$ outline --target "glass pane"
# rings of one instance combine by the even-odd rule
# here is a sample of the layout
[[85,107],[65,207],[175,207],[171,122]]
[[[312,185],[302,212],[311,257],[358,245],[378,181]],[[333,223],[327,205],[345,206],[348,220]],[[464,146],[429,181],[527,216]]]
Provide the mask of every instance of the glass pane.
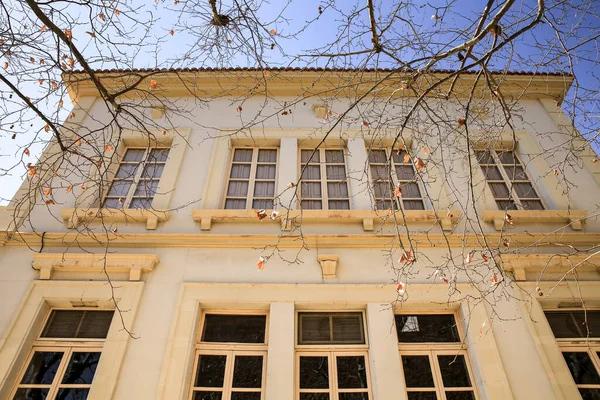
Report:
[[49,389],[26,388],[22,388],[17,390],[12,400],[42,400],[46,399],[47,395],[48,395]]
[[574,379],[577,384],[600,384],[600,377],[592,362],[591,358],[587,352],[563,352],[563,356]]
[[495,164],[494,160],[490,153],[487,151],[477,151],[475,152],[476,158],[479,164]]
[[405,198],[420,198],[421,196],[418,184],[417,183],[409,182],[410,183],[405,183],[401,185],[402,197]]
[[510,180],[526,180],[528,179],[523,168],[520,166],[504,166],[504,168]]
[[258,162],[263,162],[276,163],[277,159],[277,150],[273,149],[260,149],[258,153]]
[[53,310],[40,337],[59,338],[106,338],[114,314],[113,310],[99,311],[54,310]]
[[239,179],[248,179],[250,175],[251,165],[249,164],[233,164],[231,168],[230,177],[230,178]]
[[127,162],[138,162],[142,161],[144,155],[146,150],[144,149],[128,149],[125,154],[123,160]]
[[35,352],[21,381],[22,384],[51,384],[56,374],[64,353],[60,352]]
[[515,164],[519,165],[519,163],[514,156],[514,153],[511,151],[505,151],[501,152],[497,152],[497,154],[502,164]]
[[320,161],[320,157],[319,150],[316,150],[312,156],[311,158],[311,154],[313,153],[313,150],[302,150],[301,153],[301,163],[319,163]]
[[304,209],[308,210],[313,209],[322,209],[322,202],[319,200],[302,200],[301,203],[301,208]]
[[354,392],[350,393],[339,393],[339,400],[369,400],[368,393],[366,392]]
[[227,199],[225,205],[225,209],[245,209],[246,205],[246,199]]
[[274,195],[275,187],[275,183],[273,182],[256,182],[255,184],[254,193],[254,197],[273,197]]
[[336,356],[337,366],[337,370],[338,388],[343,389],[368,388],[367,381],[365,361],[365,356]]
[[134,209],[151,209],[152,207],[152,198],[133,198],[129,206],[129,208]]
[[233,388],[261,388],[262,384],[263,356],[236,356],[234,365],[233,384]]
[[118,196],[125,197],[127,194],[132,183],[132,181],[126,180],[127,181],[118,180],[117,181],[113,181],[113,182],[110,189],[109,188],[108,196]]
[[401,356],[405,380],[407,387],[434,387],[434,383],[432,373],[430,362],[428,356]]
[[246,197],[248,193],[248,185],[249,185],[248,181],[230,181],[229,184],[227,192],[227,196],[242,197]]
[[495,183],[490,182],[489,185],[494,197],[497,198],[507,198],[509,197],[509,193],[508,189],[504,183],[498,182],[493,182]]
[[370,163],[380,163],[384,164],[387,163],[387,156],[385,150],[370,150],[368,154]]
[[330,165],[326,166],[326,175],[328,180],[342,180],[346,178],[345,167],[342,165]]
[[150,154],[149,161],[154,162],[166,162],[168,158],[169,150],[171,150],[167,148],[164,148],[160,149],[152,149]]
[[537,194],[534,189],[532,185],[529,183],[514,183],[513,186],[518,197],[521,198],[538,198]]
[[495,166],[483,166],[482,169],[487,180],[503,180],[502,176],[500,173],[499,169]]
[[133,179],[135,175],[137,168],[140,164],[121,164],[117,172],[116,177],[119,178],[126,178]]
[[319,182],[302,182],[302,197],[307,198],[320,198],[321,196],[321,183]]
[[408,165],[398,165],[400,166],[396,166],[396,173],[399,180],[404,181],[409,180],[413,180],[415,177],[415,173],[413,167]]
[[375,197],[378,198],[391,198],[393,197],[394,189],[392,185],[388,182],[375,182],[373,185]]
[[87,399],[90,388],[61,388],[58,392],[56,400],[83,400]]
[[[390,200],[377,200],[375,204],[377,210],[384,210],[391,209],[392,207],[392,201]],[[398,209],[397,208],[394,204],[394,209]]]
[[118,198],[106,198],[104,201],[103,207],[106,208],[122,208],[122,205]]
[[147,164],[142,174],[142,178],[156,178],[156,179],[160,178],[163,172],[165,165],[166,164]]
[[299,338],[299,343],[301,344],[319,342],[326,342],[330,341],[330,322],[328,316],[318,316],[300,315]]
[[159,180],[140,180],[136,189],[134,193],[134,196],[152,197],[156,194],[158,186]]
[[350,315],[345,315],[332,316],[333,322],[333,338],[334,342],[342,343],[351,343],[360,344],[364,343],[362,320],[362,314]]
[[430,315],[396,315],[396,326],[399,342],[403,342],[407,343],[414,342],[460,342],[460,340],[454,316],[450,314]]
[[261,400],[261,393],[259,392],[232,392],[231,396],[231,400]]
[[523,209],[528,210],[544,210],[543,204],[538,200],[521,200],[521,203],[523,207]]
[[[395,164],[399,164],[404,163],[404,157],[406,156],[407,152],[403,150],[398,153],[397,151],[392,151],[393,159]],[[411,163],[410,159],[407,163]]]
[[579,391],[582,397],[582,400],[600,400],[600,388],[593,389],[591,388],[579,388]]
[[276,166],[274,165],[259,165],[257,166],[256,177],[258,179],[275,179],[276,175]]
[[62,381],[63,384],[91,384],[100,358],[101,352],[73,352]]
[[328,208],[331,210],[348,210],[350,209],[348,200],[329,200],[328,203]]
[[345,182],[328,182],[327,185],[328,197],[331,198],[347,198],[348,196],[348,190],[347,183]]
[[474,392],[472,391],[447,391],[446,394],[446,399],[449,400],[475,400]]
[[304,171],[302,174],[302,179],[309,180],[319,180],[321,179],[320,172],[320,166],[316,165],[308,165],[304,167]]
[[202,341],[207,342],[249,343],[265,343],[266,315],[233,315],[211,314],[205,314],[204,328],[202,337]]
[[198,362],[197,372],[194,386],[199,387],[215,387],[219,388],[223,387],[226,361],[226,355],[199,355]]
[[408,392],[408,400],[437,400],[437,397],[435,392]]
[[463,355],[445,355],[443,356],[438,356],[438,361],[442,377],[443,383],[445,387],[470,387],[471,385],[466,363],[465,359]]
[[320,357],[316,357],[300,356],[300,389],[325,389],[329,388],[328,356]]
[[419,200],[403,200],[404,209],[407,210],[423,210],[425,209],[423,201]]
[[500,210],[516,210],[517,208],[516,204],[511,200],[496,200],[497,205]]
[[267,210],[273,208],[275,204],[273,200],[267,199],[254,199],[252,203],[252,208],[258,210],[263,209]]
[[234,153],[233,161],[236,162],[250,162],[252,161],[252,157],[253,151],[252,149],[236,149]]
[[222,392],[197,391],[193,393],[193,400],[221,400],[222,398]]
[[329,400],[329,394],[327,393],[300,393],[300,400]]
[[338,163],[342,164],[344,163],[344,159],[343,152],[342,150],[326,150],[325,153],[326,163]]
[[388,180],[390,179],[390,175],[388,167],[381,165],[373,165],[369,168],[371,168],[371,176],[372,180],[376,181],[379,180]]

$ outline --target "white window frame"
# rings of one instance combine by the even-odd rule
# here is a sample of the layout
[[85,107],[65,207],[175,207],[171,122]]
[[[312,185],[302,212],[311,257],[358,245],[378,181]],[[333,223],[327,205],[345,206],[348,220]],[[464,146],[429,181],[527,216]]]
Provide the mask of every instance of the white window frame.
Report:
[[[311,148],[302,147],[298,149],[298,154],[300,186],[298,193],[299,200],[298,203],[298,207],[301,208],[302,200],[313,201],[321,200],[321,210],[338,210],[343,211],[343,209],[330,209],[328,204],[330,200],[348,201],[349,206],[348,211],[353,209],[352,205],[350,187],[348,165],[348,158],[346,149],[342,147],[327,147],[315,149]],[[304,163],[302,161],[302,151],[314,151],[319,154],[320,180],[309,180],[301,179],[303,170]],[[321,198],[304,198],[302,192],[302,181],[313,182],[319,182],[321,186]],[[330,198],[328,192],[327,183],[331,183],[340,182],[346,182],[346,186],[348,194],[348,198]],[[344,180],[331,180],[327,179],[327,165],[343,165],[346,175]],[[341,151],[344,159],[343,163],[326,163],[326,151],[333,151]],[[306,165],[316,165],[317,163],[311,160],[312,161]],[[316,210],[314,209],[306,209],[309,210]]]
[[[540,210],[533,210],[524,208],[521,202],[521,198],[517,194],[514,188],[514,183],[526,183],[530,184],[538,197],[534,198],[523,198],[524,201],[539,201],[542,205],[543,211],[548,209],[547,205],[539,194],[540,192],[534,183],[530,178],[525,165],[522,161],[516,150],[491,149],[476,149],[474,153],[481,152],[486,152],[490,154],[495,164],[493,166],[497,168],[503,178],[502,181],[498,180],[491,180],[486,177],[484,167],[492,166],[492,164],[481,163],[476,157],[476,159],[480,167],[484,178],[491,192],[497,207],[500,209],[496,201],[512,201],[516,204],[517,210],[542,211]],[[501,182],[505,184],[509,193],[509,198],[495,198],[490,183],[499,183]],[[527,179],[517,179],[511,180],[504,167],[505,166],[519,166],[522,168]],[[514,158],[518,161],[519,165],[513,164],[503,164],[497,152],[512,152]]]
[[[106,339],[74,338],[51,338],[41,337],[42,333],[46,326],[53,311],[59,311],[63,310],[72,311],[100,311],[96,308],[52,308],[48,312],[29,353],[24,364],[19,372],[18,377],[11,392],[10,399],[14,398],[18,389],[34,388],[45,389],[49,389],[47,396],[48,399],[54,399],[61,388],[84,388],[91,389],[93,382],[89,384],[62,384],[61,382],[71,357],[74,352],[102,352]],[[63,352],[63,356],[60,362],[56,373],[51,384],[22,384],[20,383],[33,357],[36,352]]]
[[[152,178],[142,178],[142,175],[148,162],[148,158],[152,150],[166,150],[171,151],[171,147],[161,146],[144,147],[134,146],[127,146],[124,150],[121,158],[108,187],[101,203],[102,208],[106,208],[105,204],[107,200],[115,198],[119,199],[123,198],[123,203],[116,209],[129,209],[129,207],[134,198],[134,194],[140,184],[145,181],[157,180],[159,185],[167,163],[168,159],[163,161],[155,162],[153,160],[152,164],[163,164],[163,171],[161,175],[158,179]],[[115,181],[120,181],[120,180],[132,182],[127,194],[123,197],[109,196],[110,190]],[[122,164],[134,164],[138,165],[135,175],[131,178],[117,178],[118,172]],[[145,150],[141,161],[137,162],[131,162],[125,161],[125,156],[128,150]],[[152,202],[156,197],[157,193],[152,194]],[[138,196],[141,198],[147,198],[151,196]]]
[[[427,312],[416,312],[396,313],[394,317],[394,325],[396,315],[453,315],[460,340],[459,342],[429,342],[407,343],[398,342],[398,349],[400,356],[400,364],[402,371],[402,378],[404,381],[404,369],[402,361],[402,356],[428,356],[434,384],[434,388],[428,387],[421,388],[413,387],[410,388],[405,385],[406,397],[411,392],[435,392],[438,400],[446,400],[445,391],[459,391],[472,390],[476,400],[480,399],[475,382],[472,368],[464,341],[465,335],[458,316],[456,313],[425,311]],[[463,356],[465,361],[467,370],[471,385],[470,387],[444,387],[441,371],[437,356]]]
[[[280,154],[279,147],[268,146],[262,147],[252,147],[236,146],[231,149],[230,156],[229,167],[227,171],[227,177],[221,208],[225,210],[227,199],[243,199],[247,202],[243,210],[248,210],[253,209],[253,200],[270,200],[273,204],[273,209],[276,209],[276,200],[278,192],[277,181],[279,170]],[[236,178],[231,179],[231,172],[235,163],[248,164],[247,162],[234,162],[234,154],[237,149],[248,150],[252,150],[252,159],[250,162],[250,174],[248,179]],[[254,197],[254,192],[256,181],[274,182],[274,193],[273,198],[259,197]],[[227,194],[231,180],[236,181],[248,181],[248,191],[246,197],[230,197]],[[275,165],[275,179],[257,179],[256,176],[257,167],[259,164],[270,165]],[[276,150],[276,163],[258,162],[258,155],[260,150]]]
[[[301,393],[329,393],[329,400],[338,400],[338,394],[343,393],[352,392],[367,393],[369,400],[373,400],[371,375],[369,361],[368,352],[369,346],[368,341],[365,310],[349,309],[351,310],[296,310],[295,315],[296,324],[295,325],[295,348],[296,352],[295,361],[295,399],[299,400]],[[299,344],[300,314],[304,313],[324,314],[335,313],[345,314],[348,313],[361,313],[363,336],[365,344]],[[338,388],[337,375],[337,365],[336,356],[363,356],[365,361],[367,384],[367,388],[351,389],[342,389]],[[329,389],[300,389],[300,357],[307,356],[328,357]]]
[[[396,163],[392,154],[391,153],[392,149],[388,148],[367,148],[367,160],[369,165],[368,172],[369,180],[373,192],[374,206],[377,210],[377,201],[391,201],[396,204],[397,210],[419,210],[417,209],[406,209],[404,206],[404,201],[422,201],[424,211],[428,209],[427,204],[423,196],[424,190],[422,183],[422,179],[404,180],[400,180],[396,171],[396,166],[411,166],[415,179],[418,175],[413,162],[403,163],[405,162]],[[421,195],[421,198],[406,198],[403,193],[399,198],[394,198],[393,190],[390,194],[390,197],[377,197],[374,186],[375,181],[373,178],[371,167],[372,165],[377,166],[386,167],[388,163],[372,163],[369,158],[370,151],[385,151],[386,156],[386,160],[391,160],[391,175],[392,183],[388,180],[381,180],[377,182],[390,182],[392,189],[398,187],[398,184],[413,183],[417,184]]]
[[[268,312],[262,311],[245,310],[241,311],[221,310],[203,310],[196,339],[195,353],[192,374],[191,384],[187,398],[189,400],[193,399],[194,391],[201,389],[212,391],[218,391],[222,392],[222,400],[229,400],[232,392],[261,392],[261,400],[265,400],[266,383],[267,361],[268,336],[269,332],[269,317]],[[264,343],[259,343],[201,342],[202,335],[206,321],[206,314],[265,316],[265,334]],[[203,388],[194,386],[197,372],[199,355],[215,355],[226,356],[226,362],[223,386],[222,388]],[[234,364],[236,356],[263,356],[261,388],[232,388],[233,380]]]

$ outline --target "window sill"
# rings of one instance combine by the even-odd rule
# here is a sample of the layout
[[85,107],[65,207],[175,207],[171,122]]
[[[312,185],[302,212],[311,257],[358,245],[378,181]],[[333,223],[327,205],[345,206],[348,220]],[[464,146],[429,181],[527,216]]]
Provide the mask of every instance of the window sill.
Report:
[[[573,230],[581,230],[584,220],[587,215],[587,211],[583,210],[510,210],[508,212],[515,224],[522,223],[565,223],[569,224]],[[482,212],[482,217],[485,222],[493,222],[496,230],[500,231],[505,228],[505,218],[506,212],[502,210],[486,210]]]
[[143,272],[151,272],[159,261],[158,255],[154,254],[89,254],[85,253],[81,254],[49,253],[43,253],[39,254],[33,254],[33,268],[40,271],[39,279],[44,280],[50,280],[53,271],[66,272],[100,272],[104,270],[108,273],[113,273],[124,272],[129,273],[129,281],[139,281]]
[[528,273],[532,273],[533,279],[539,279],[542,272],[547,273],[567,273],[572,270],[583,271],[596,271],[600,273],[600,257],[595,257],[589,254],[559,255],[547,254],[503,254],[501,258],[504,271],[514,273],[516,281],[526,281]]
[[[386,211],[360,210],[295,210],[281,213],[278,218],[283,230],[292,230],[293,220],[297,219],[306,222],[335,223],[362,223],[364,231],[374,231],[374,221],[385,223],[393,221],[393,216]],[[201,209],[192,211],[193,220],[200,223],[201,230],[210,231],[213,222],[260,222],[254,210]],[[419,210],[404,210],[405,219],[400,211],[396,212],[395,216],[398,223],[425,222],[434,222],[438,221],[444,231],[451,231],[460,216],[460,211],[456,210],[447,211]]]
[[135,209],[120,209],[98,208],[63,208],[61,212],[62,219],[68,222],[69,229],[75,228],[80,222],[88,222],[98,218],[103,222],[127,222],[146,223],[146,230],[155,230],[159,222],[167,221],[170,217],[170,212],[159,210]]

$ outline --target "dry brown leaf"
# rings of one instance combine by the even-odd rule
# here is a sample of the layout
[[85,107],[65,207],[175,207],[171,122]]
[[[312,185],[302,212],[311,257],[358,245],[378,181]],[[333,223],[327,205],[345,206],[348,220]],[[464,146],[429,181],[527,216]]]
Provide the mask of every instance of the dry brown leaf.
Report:
[[107,152],[108,152],[114,149],[114,146],[109,144],[110,145],[105,145],[104,151]]
[[73,185],[69,185],[66,190],[67,192],[68,193],[72,191],[73,187]]
[[46,205],[55,205],[55,202],[51,199],[47,200],[45,202]]
[[24,151],[24,154],[28,156],[30,155],[30,152],[28,148],[27,147]]
[[68,40],[72,40],[72,31],[68,29],[64,29],[66,30],[64,31],[66,36],[67,36]]
[[172,28],[169,32],[170,35],[173,36],[175,32]]
[[101,12],[98,16],[100,20],[101,19],[103,21],[105,21],[105,15],[102,13]]
[[50,131],[50,126],[49,125],[45,125],[44,129],[46,132]]
[[274,29],[271,29],[270,32],[272,35],[276,35],[277,33],[278,32]]
[[417,172],[421,172],[422,169],[425,168],[425,164],[423,160],[419,158],[415,158],[414,161],[415,166],[417,170]]
[[407,154],[405,154],[403,158],[403,162],[406,163],[410,163],[410,156]]
[[258,270],[263,270],[265,265],[265,259],[261,256],[258,261],[256,265],[257,265]]
[[464,118],[459,118],[458,121],[458,128],[460,128],[466,125],[466,119]]
[[156,79],[152,78],[151,80],[150,78],[149,85],[150,89],[156,89],[157,87],[157,83]]
[[400,296],[404,294],[406,289],[406,285],[402,282],[400,282],[397,285],[396,290]]
[[362,121],[362,125],[365,127],[368,127],[369,125],[370,124],[366,121]]
[[44,195],[49,196],[51,194],[52,190],[50,187],[46,187],[45,189],[44,187]]
[[4,67],[3,67],[5,71],[9,66],[9,63],[8,62],[4,62]]
[[41,28],[42,31],[46,31],[47,29],[46,25],[43,25]]
[[87,31],[84,33],[86,33],[92,37],[92,38],[96,38],[96,36],[94,32]]

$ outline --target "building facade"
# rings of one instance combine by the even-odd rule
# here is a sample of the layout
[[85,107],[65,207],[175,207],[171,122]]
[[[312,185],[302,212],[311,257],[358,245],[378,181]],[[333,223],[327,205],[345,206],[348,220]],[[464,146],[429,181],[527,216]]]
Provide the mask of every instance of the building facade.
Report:
[[[398,93],[401,83],[370,93],[344,71],[226,71],[183,71],[158,74],[149,89],[130,95],[147,130],[133,124],[110,132],[104,123],[113,117],[91,83],[73,74],[68,81],[74,108],[63,128],[79,153],[107,161],[99,168],[68,162],[31,176],[0,216],[5,232],[0,250],[0,399],[390,400],[395,399],[600,399],[600,285],[598,281],[600,225],[596,218],[600,197],[600,167],[590,146],[573,129],[559,105],[570,84],[569,76],[512,74],[502,77],[502,92],[520,110],[510,126],[493,122],[501,111],[483,104],[475,112],[495,130],[453,117],[450,129],[435,135],[428,124],[403,130],[362,115],[351,106],[363,94],[380,115],[406,112],[415,97]],[[105,71],[101,77],[118,89],[131,75]],[[461,107],[460,95],[456,102],[431,101],[451,116]],[[31,189],[30,182],[51,178],[51,194]],[[41,157],[47,161],[60,152],[52,143]],[[575,151],[578,162],[555,169]],[[398,94],[398,110],[382,107]],[[268,79],[268,94],[251,92]],[[473,83],[474,75],[463,77],[463,90]],[[367,73],[364,79],[375,79],[377,71]]]

